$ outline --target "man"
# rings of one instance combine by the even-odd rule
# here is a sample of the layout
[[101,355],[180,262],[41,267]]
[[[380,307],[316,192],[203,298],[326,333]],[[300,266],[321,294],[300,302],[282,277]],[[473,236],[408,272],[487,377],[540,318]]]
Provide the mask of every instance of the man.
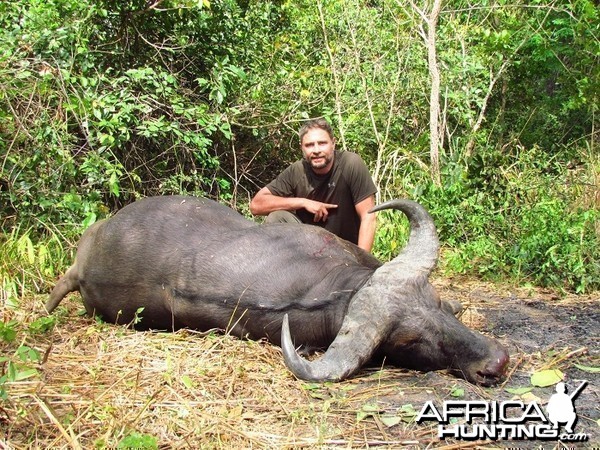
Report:
[[374,205],[376,189],[366,165],[357,154],[350,152],[339,152],[335,150],[335,140],[331,126],[324,118],[307,121],[300,129],[300,144],[303,155],[303,159],[294,163],[287,168],[274,180],[256,194],[249,205],[253,215],[267,215],[266,223],[283,222],[308,223],[321,226],[342,238],[356,244],[368,252],[372,249],[376,225],[375,214],[367,214]]

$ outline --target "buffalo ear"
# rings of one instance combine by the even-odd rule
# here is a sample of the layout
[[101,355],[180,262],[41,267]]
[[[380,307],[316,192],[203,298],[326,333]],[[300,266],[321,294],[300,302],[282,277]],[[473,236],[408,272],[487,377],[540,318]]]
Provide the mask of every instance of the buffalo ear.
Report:
[[460,301],[456,300],[448,299],[450,300],[441,300],[441,309],[446,312],[451,314],[459,318],[465,310],[465,308]]

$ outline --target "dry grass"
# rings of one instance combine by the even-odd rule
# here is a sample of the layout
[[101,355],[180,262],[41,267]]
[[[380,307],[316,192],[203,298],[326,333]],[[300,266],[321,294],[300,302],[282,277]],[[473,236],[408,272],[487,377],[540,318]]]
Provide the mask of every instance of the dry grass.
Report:
[[[363,370],[359,376],[341,383],[310,384],[296,380],[284,366],[280,349],[265,342],[244,341],[215,333],[203,334],[186,331],[174,333],[135,332],[121,327],[99,323],[75,313],[82,307],[79,295],[70,295],[57,312],[59,319],[53,331],[39,335],[24,334],[25,340],[13,343],[11,349],[23,343],[35,348],[45,357],[38,367],[40,376],[5,384],[9,399],[0,404],[0,449],[61,448],[67,449],[114,448],[125,442],[140,444],[144,436],[154,437],[157,448],[172,449],[186,448],[229,449],[346,448],[498,448],[496,443],[439,441],[432,425],[416,425],[412,419],[426,399],[441,402],[457,386],[466,390],[470,398],[495,398],[497,392],[471,385],[443,373],[422,374],[399,369]],[[21,311],[4,312],[4,322],[12,318],[26,325],[42,314],[43,296],[22,305]],[[475,308],[469,308],[462,319],[470,326],[478,329],[486,320]],[[452,285],[439,285],[444,297],[452,296]],[[523,360],[517,360],[513,369],[523,370]],[[123,440],[137,432],[138,440]],[[4,353],[7,345],[0,340],[0,349]]]
[[[413,445],[424,435],[430,440],[430,429],[416,434],[414,425],[395,426],[392,432],[379,420],[373,420],[387,407],[383,404],[374,412],[364,405],[377,404],[377,399],[398,394],[400,390],[423,390],[402,385],[402,371],[365,372],[362,377],[338,384],[309,385],[294,379],[284,366],[279,348],[263,342],[243,341],[232,337],[215,334],[202,335],[188,331],[173,333],[134,332],[123,328],[99,323],[84,317],[72,317],[79,306],[79,296],[73,295],[64,304],[70,317],[63,317],[52,333],[27,344],[45,354],[38,379],[8,383],[9,398],[0,411],[4,443],[9,448],[71,448],[116,447],[122,439],[134,432],[155,437],[160,448],[323,448],[331,446],[349,448],[383,445]],[[356,415],[363,410],[369,412],[363,421]],[[392,408],[388,414],[401,414]],[[40,305],[29,309],[40,311]]]

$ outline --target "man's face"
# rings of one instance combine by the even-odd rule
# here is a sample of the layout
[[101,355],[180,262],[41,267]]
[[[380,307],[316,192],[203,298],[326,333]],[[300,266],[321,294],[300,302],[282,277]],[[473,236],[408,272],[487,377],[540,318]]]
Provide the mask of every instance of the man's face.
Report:
[[315,173],[320,174],[327,174],[333,165],[335,145],[335,140],[331,138],[325,130],[318,128],[313,128],[308,131],[302,139],[301,146],[304,157],[310,164]]

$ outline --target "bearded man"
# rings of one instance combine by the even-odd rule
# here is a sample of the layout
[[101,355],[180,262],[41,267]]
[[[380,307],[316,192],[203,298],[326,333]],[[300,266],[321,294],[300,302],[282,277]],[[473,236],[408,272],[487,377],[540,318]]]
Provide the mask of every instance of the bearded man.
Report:
[[376,224],[375,214],[367,214],[375,204],[375,194],[377,190],[366,165],[357,153],[335,150],[336,141],[330,124],[323,118],[306,121],[300,129],[299,134],[303,159],[294,162],[266,186],[259,190],[250,203],[250,210],[254,215],[267,216],[265,223],[273,223],[284,222],[309,224],[321,226],[340,237],[355,244],[369,252],[373,246]]

